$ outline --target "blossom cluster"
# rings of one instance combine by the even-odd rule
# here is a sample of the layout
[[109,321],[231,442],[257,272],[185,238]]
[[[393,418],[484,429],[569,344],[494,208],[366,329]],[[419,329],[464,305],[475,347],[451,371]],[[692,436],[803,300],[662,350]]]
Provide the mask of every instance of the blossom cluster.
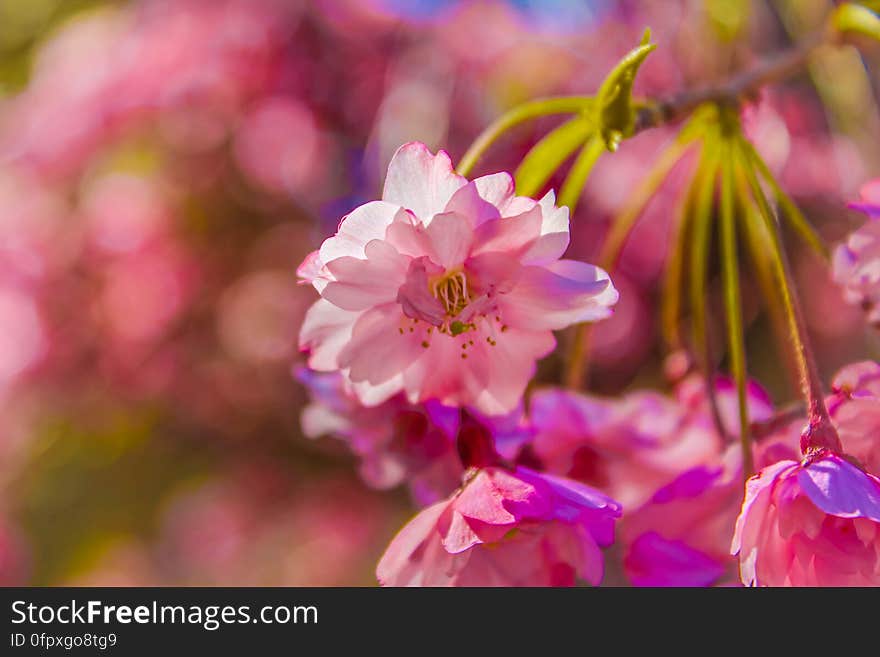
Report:
[[301,420],[307,436],[331,434],[343,439],[360,459],[365,482],[384,489],[406,482],[422,509],[394,538],[377,566],[378,582],[391,586],[599,585],[605,570],[602,550],[618,539],[623,574],[631,584],[652,586],[880,584],[880,487],[876,423],[880,415],[880,365],[869,362],[850,366],[839,373],[829,407],[845,451],[799,453],[802,418],[780,423],[769,397],[755,382],[747,386],[747,414],[754,427],[770,427],[749,447],[759,470],[744,490],[735,386],[728,379],[689,375],[677,383],[672,397],[646,390],[608,399],[544,386],[525,394],[540,359],[554,348],[553,330],[609,317],[619,296],[606,272],[589,264],[562,258],[569,242],[568,209],[556,207],[552,191],[539,201],[515,196],[509,175],[500,173],[469,181],[456,174],[446,153],[432,154],[422,143],[402,145],[390,163],[381,200],[362,205],[343,218],[336,233],[305,259],[298,274],[322,296],[309,311],[299,339],[311,367],[298,373],[313,397]]

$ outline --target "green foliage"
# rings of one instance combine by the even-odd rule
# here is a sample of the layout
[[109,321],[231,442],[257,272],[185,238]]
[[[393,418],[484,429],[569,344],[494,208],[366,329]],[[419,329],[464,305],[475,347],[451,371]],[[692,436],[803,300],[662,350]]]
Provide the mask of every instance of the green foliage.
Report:
[[526,196],[534,196],[544,186],[551,175],[579,148],[595,133],[595,121],[589,113],[585,112],[561,125],[549,133],[530,150],[520,164],[515,173],[516,188],[519,193]]
[[516,188],[519,195],[536,196],[550,179],[576,151],[580,151],[560,191],[559,202],[574,210],[584,185],[599,157],[606,151],[616,151],[622,140],[634,134],[640,105],[632,98],[632,89],[637,72],[647,57],[657,46],[649,43],[650,30],[646,30],[640,44],[621,59],[604,80],[595,96],[567,97],[542,99],[518,106],[503,115],[479,135],[462,158],[457,171],[462,175],[468,175],[484,152],[507,131],[528,120],[555,114],[573,114],[571,118],[546,135],[526,155],[515,171]]
[[838,33],[842,35],[856,34],[868,37],[875,40],[880,41],[880,17],[875,13],[880,7],[880,1],[860,4],[850,3],[841,4],[831,15],[831,26]]
[[628,53],[612,70],[601,85],[597,95],[596,107],[598,131],[604,142],[607,149],[612,152],[616,151],[623,139],[632,136],[635,127],[636,109],[632,96],[632,89],[636,74],[648,55],[656,48],[656,44],[650,44],[650,30],[646,30],[639,46]]

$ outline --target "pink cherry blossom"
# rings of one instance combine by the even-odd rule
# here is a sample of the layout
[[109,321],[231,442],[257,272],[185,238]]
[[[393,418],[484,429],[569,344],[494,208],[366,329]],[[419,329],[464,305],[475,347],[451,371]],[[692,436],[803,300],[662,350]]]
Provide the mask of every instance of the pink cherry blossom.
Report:
[[[740,445],[731,445],[717,462],[695,466],[685,471],[669,484],[659,489],[640,507],[628,511],[621,524],[621,537],[624,571],[635,586],[702,586],[726,584],[737,581],[736,562],[730,554],[730,545],[744,492],[741,451]],[[798,458],[800,432],[783,431],[764,437],[754,443],[753,458],[757,468],[775,463],[782,458]]]
[[661,488],[643,505],[627,516],[621,528],[621,540],[625,553],[623,564],[628,577],[635,586],[708,586],[734,570],[734,561],[729,553],[730,540],[743,493],[741,461],[737,446],[729,449],[722,464],[697,466],[686,471],[669,484]]
[[801,463],[785,460],[764,468],[747,483],[746,496],[736,526],[731,552],[738,557],[743,584],[761,586],[880,586],[880,479],[863,471],[838,454],[825,453]]
[[461,422],[461,411],[432,401],[418,406],[409,404],[403,395],[397,395],[378,406],[366,407],[360,404],[355,396],[346,390],[345,383],[340,373],[318,373],[302,368],[296,375],[309,389],[312,401],[303,411],[301,422],[305,436],[312,438],[331,434],[346,441],[354,453],[361,459],[360,472],[365,482],[374,488],[389,489],[407,481],[417,502],[422,505],[431,504],[448,496],[460,483],[464,471],[457,453],[455,441]]
[[[699,378],[688,378],[678,385],[675,398],[657,392],[637,391],[615,400],[589,396],[565,390],[547,389],[534,392],[530,404],[530,418],[535,437],[531,446],[535,454],[548,471],[603,488],[628,509],[644,503],[657,490],[691,467],[719,464],[724,446],[714,426],[704,385]],[[735,390],[729,380],[719,378],[716,383],[719,412],[728,434],[737,435]],[[765,392],[751,383],[748,389],[749,416],[754,420],[766,419],[773,409]]]
[[862,211],[870,217],[875,218],[880,217],[880,179],[875,179],[863,185],[860,191],[860,201],[850,204],[851,208]]
[[880,472],[880,364],[872,361],[866,361],[846,366],[835,375],[832,385],[833,393],[826,401],[841,442],[846,452],[857,459],[871,472]]
[[860,304],[869,311],[868,320],[872,323],[880,323],[880,308],[877,303],[880,299],[880,224],[877,220],[880,215],[880,180],[875,180],[865,185],[861,191],[862,201],[851,206],[868,214],[869,220],[863,225],[848,236],[845,242],[837,246],[834,252],[832,266],[835,281],[843,287],[846,298],[849,302]]
[[606,318],[618,295],[604,271],[586,263],[560,259],[569,243],[568,210],[556,207],[552,192],[538,202],[514,195],[511,177],[504,172],[470,181],[456,174],[445,151],[433,156],[422,143],[402,145],[389,164],[382,200],[363,204],[341,220],[338,231],[301,265],[299,274],[312,283],[322,297],[308,312],[300,336],[300,348],[309,352],[309,366],[318,371],[341,370],[363,404],[376,405],[404,390],[411,403],[434,399],[451,406],[469,405],[486,414],[504,414],[515,408],[535,370],[535,361],[547,355],[556,345],[552,332],[575,323]]
[[597,586],[603,577],[603,559],[600,549],[613,541],[614,520],[620,515],[620,505],[598,491],[573,481],[548,475],[542,475],[521,467],[512,472],[501,468],[490,467],[471,472],[469,481],[449,499],[424,509],[397,534],[378,564],[377,576],[381,584],[388,586],[562,586],[575,584],[579,578]]

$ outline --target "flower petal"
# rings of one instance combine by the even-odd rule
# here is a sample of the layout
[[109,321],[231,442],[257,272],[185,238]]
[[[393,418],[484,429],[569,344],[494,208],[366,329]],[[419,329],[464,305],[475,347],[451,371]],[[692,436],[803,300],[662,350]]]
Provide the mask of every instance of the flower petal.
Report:
[[449,501],[441,501],[423,510],[405,525],[397,534],[386,549],[377,566],[376,575],[379,582],[384,586],[404,586],[412,583],[406,576],[408,572],[411,577],[413,570],[418,570],[418,566],[413,563],[413,555],[425,542],[433,539],[436,532],[436,526],[440,517],[449,506]]
[[378,240],[373,240],[365,246],[366,259],[360,259],[348,256],[337,258],[325,266],[335,279],[326,284],[321,297],[341,308],[352,311],[365,310],[374,306],[395,301],[400,287],[405,281],[410,258],[400,255],[389,243]]
[[503,252],[509,258],[518,260],[520,253],[533,246],[540,235],[542,216],[540,207],[536,205],[528,211],[513,217],[506,217],[499,220],[484,223],[475,230],[473,256],[495,252]]
[[436,215],[426,229],[437,258],[435,262],[448,270],[460,267],[469,254],[474,240],[474,232],[469,219],[465,216],[456,212],[446,212]]
[[383,192],[383,200],[412,211],[423,223],[428,224],[433,216],[443,211],[455,191],[467,184],[466,179],[454,173],[451,161],[447,153],[440,150],[435,157],[423,143],[411,142],[400,147],[394,155],[389,165]]
[[405,320],[397,303],[391,303],[368,310],[361,315],[353,327],[350,341],[346,344],[339,354],[338,361],[341,368],[350,368],[349,377],[353,382],[368,381],[374,385],[380,384],[401,373],[421,355],[424,349],[421,345],[422,338],[419,332],[404,330],[400,330]]
[[803,490],[817,507],[827,514],[845,518],[864,517],[880,523],[880,479],[864,472],[843,458],[832,454],[819,459],[803,467],[798,474],[798,482]]
[[558,330],[576,323],[601,319],[609,315],[613,304],[617,301],[618,295],[604,270],[585,263],[568,260],[562,260],[545,267],[524,267],[516,285],[510,292],[499,297],[499,309],[505,323],[520,328],[535,330],[540,329]]
[[632,544],[624,560],[624,566],[633,585],[643,587],[698,587],[709,586],[724,574],[725,568],[720,562],[680,541],[667,539],[655,532],[648,532],[639,536]]
[[472,226],[476,227],[488,221],[500,219],[501,215],[497,207],[482,197],[479,190],[474,181],[468,183],[455,192],[443,211],[447,213],[453,212],[465,217],[470,221]]
[[365,245],[372,240],[384,239],[386,230],[398,214],[403,212],[400,207],[383,201],[372,201],[360,206],[344,217],[340,223],[336,234],[324,241],[319,250],[320,261],[326,265],[338,257],[349,256],[355,258],[365,258]]
[[321,371],[330,371],[339,369],[338,358],[340,352],[350,340],[353,328],[361,313],[344,310],[323,299],[319,299],[307,311],[300,331],[299,346],[300,350],[309,352],[309,366],[313,369]]

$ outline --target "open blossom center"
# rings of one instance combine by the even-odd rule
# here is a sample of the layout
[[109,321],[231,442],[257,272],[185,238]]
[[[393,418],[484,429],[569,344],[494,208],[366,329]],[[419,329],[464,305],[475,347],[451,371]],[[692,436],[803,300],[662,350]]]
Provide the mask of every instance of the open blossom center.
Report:
[[463,271],[451,271],[430,282],[430,291],[433,297],[440,301],[449,317],[456,317],[470,302],[467,277]]

